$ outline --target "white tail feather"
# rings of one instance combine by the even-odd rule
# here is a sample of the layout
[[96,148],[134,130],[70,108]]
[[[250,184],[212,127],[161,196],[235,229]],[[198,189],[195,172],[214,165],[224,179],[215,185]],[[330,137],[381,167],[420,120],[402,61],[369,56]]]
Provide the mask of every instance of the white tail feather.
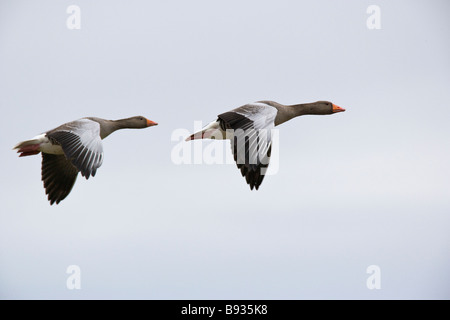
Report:
[[204,127],[203,129],[196,132],[190,136],[185,139],[185,141],[188,141],[196,139],[211,139],[211,138],[219,140],[223,140],[225,137],[225,133],[220,127],[220,125],[218,121],[213,121]]

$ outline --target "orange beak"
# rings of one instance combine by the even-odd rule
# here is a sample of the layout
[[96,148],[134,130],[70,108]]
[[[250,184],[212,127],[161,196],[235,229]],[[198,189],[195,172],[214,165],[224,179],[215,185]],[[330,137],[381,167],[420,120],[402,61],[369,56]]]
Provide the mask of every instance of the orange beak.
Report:
[[147,127],[158,125],[158,123],[152,121],[147,119]]
[[338,106],[334,104],[332,104],[332,109],[333,113],[342,112],[346,111],[345,110],[345,109]]

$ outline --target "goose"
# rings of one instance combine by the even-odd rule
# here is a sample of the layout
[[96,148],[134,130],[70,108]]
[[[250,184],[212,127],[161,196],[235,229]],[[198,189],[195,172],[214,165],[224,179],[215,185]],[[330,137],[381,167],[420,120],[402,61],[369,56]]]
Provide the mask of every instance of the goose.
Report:
[[258,189],[264,179],[265,173],[269,165],[272,144],[271,135],[271,130],[275,127],[295,117],[305,115],[327,115],[345,111],[346,110],[328,101],[321,101],[291,105],[285,105],[272,101],[257,101],[259,102],[250,103],[218,115],[217,120],[209,123],[201,130],[189,136],[184,140],[188,141],[199,139],[217,139],[222,140],[227,139],[231,141],[231,146],[235,161],[239,170],[249,186],[251,190]]
[[87,117],[66,123],[56,128],[36,136],[32,139],[20,142],[13,149],[20,153],[19,157],[35,155],[42,153],[42,163],[41,174],[45,190],[51,205],[58,204],[67,197],[71,191],[79,171],[87,180],[91,176],[95,176],[97,169],[102,165],[103,159],[103,151],[102,140],[118,129],[132,128],[139,129],[157,125],[157,123],[140,116],[136,116],[130,118],[115,120],[108,120],[95,117]]

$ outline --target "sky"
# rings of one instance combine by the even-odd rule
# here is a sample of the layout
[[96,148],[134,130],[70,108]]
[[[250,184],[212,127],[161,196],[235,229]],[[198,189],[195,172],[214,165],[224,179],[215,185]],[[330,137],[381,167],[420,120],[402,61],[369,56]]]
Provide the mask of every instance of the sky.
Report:
[[[18,1],[0,1],[0,142],[3,168],[0,172],[0,299],[450,299],[450,139],[450,87],[450,22],[447,17],[449,1],[285,1],[110,1],[102,0]],[[277,127],[278,171],[264,179],[259,191],[251,191],[234,163],[180,163],[173,157],[175,147],[190,150],[192,159],[210,148],[223,151],[222,158],[231,155],[228,141],[182,142],[184,133],[192,133],[200,121],[205,125],[224,112],[258,100],[271,100],[290,105],[326,99],[346,109],[345,113],[323,116],[301,116]],[[12,148],[15,144],[72,120],[90,116],[111,119],[142,115],[160,124],[143,130],[120,130],[103,141],[104,161],[96,176],[87,180],[80,176],[69,196],[58,205],[49,206],[40,178],[41,156],[19,158]],[[72,4],[80,10],[79,21],[73,18]],[[379,15],[374,18],[370,5],[376,5]]]

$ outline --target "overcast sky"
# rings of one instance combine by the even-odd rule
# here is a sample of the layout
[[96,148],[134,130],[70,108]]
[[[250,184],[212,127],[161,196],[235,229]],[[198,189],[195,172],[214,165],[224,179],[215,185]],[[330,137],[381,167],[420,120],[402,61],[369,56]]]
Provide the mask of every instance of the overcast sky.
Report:
[[[3,0],[0,4],[0,148],[2,156],[0,230],[0,299],[450,299],[450,124],[450,26],[448,1],[131,1],[31,1]],[[176,130],[194,131],[195,121],[209,122],[230,109],[259,100],[272,100],[286,104],[329,100],[348,111],[328,116],[303,116],[279,126],[279,171],[266,178],[258,191],[251,191],[234,164],[176,164],[170,155],[180,142],[172,139]],[[104,141],[104,162],[94,178],[87,180],[79,176],[71,194],[57,206],[49,206],[40,178],[41,156],[18,158],[13,145],[69,121],[88,116],[116,119],[142,114],[160,125],[146,129],[117,131]],[[186,142],[193,154],[215,144],[226,154],[230,152],[228,142]],[[71,4],[80,7],[80,29],[68,29],[67,19],[73,22],[66,10]],[[81,288],[71,290],[67,285],[69,265],[79,267]],[[381,29],[368,29],[368,6],[378,5]],[[378,266],[381,289],[368,289],[368,266]]]

